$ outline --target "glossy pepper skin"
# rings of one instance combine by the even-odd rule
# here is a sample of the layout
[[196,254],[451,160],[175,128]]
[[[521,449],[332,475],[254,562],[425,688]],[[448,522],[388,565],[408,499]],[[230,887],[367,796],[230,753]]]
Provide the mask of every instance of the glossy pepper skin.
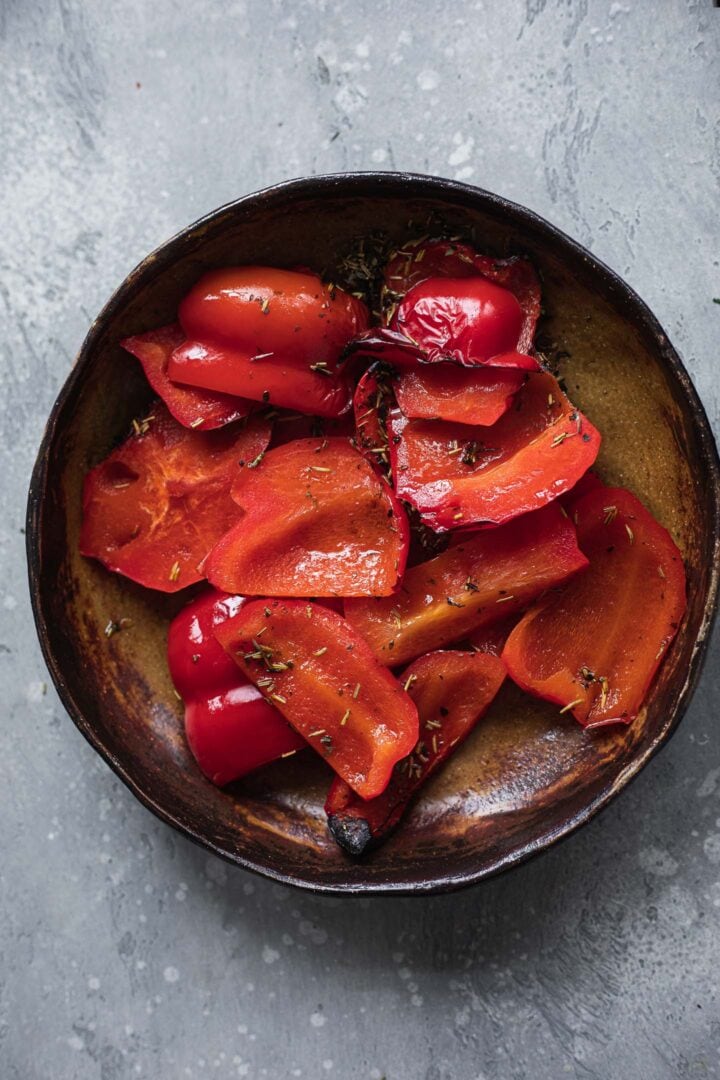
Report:
[[587,560],[577,545],[574,526],[555,504],[499,528],[468,535],[439,555],[406,571],[401,588],[392,596],[378,599],[346,599],[345,618],[366,641],[379,661],[390,666],[401,665],[422,654],[446,646],[526,608],[542,592],[561,583],[587,566]]
[[475,428],[435,421],[409,420],[397,409],[389,411],[387,423],[390,455],[396,490],[400,498],[406,499],[419,510],[425,522],[438,532],[470,525],[497,525],[542,506],[569,490],[595,461],[601,442],[600,432],[568,400],[551,374],[542,372],[529,374],[511,409],[489,428]]
[[370,800],[363,800],[339,777],[333,781],[325,805],[329,828],[337,843],[352,855],[359,856],[385,839],[396,826],[415,794],[467,737],[490,706],[505,678],[505,665],[494,655],[456,651],[428,653],[410,665],[401,678],[418,710],[420,738],[412,753],[395,767],[390,782],[382,794]]
[[390,324],[390,329],[401,333],[418,346],[424,355],[424,362],[450,361],[465,366],[488,365],[536,370],[539,365],[536,359],[517,350],[523,324],[523,311],[516,297],[509,291],[480,276],[459,278],[440,277],[427,279],[412,287],[399,303]]
[[188,340],[174,351],[167,370],[171,380],[320,416],[339,416],[350,407],[351,389],[339,362],[346,343],[366,329],[369,319],[366,306],[356,298],[331,285],[326,285],[313,273],[261,267],[237,267],[213,271],[202,277],[179,306],[179,321]]
[[362,798],[373,798],[387,786],[394,765],[411,751],[418,739],[418,718],[415,704],[386,668],[377,662],[365,642],[342,617],[322,606],[303,601],[259,600],[246,604],[235,617],[216,629],[216,637],[245,674],[268,696],[289,722]]
[[404,510],[391,489],[346,438],[300,439],[269,451],[255,469],[243,468],[233,486],[231,495],[243,512],[235,527],[222,537],[210,554],[204,568],[209,581],[217,587],[246,594],[304,597],[387,595],[393,591],[406,565],[410,534]]
[[521,353],[529,353],[532,347],[535,331],[541,308],[541,288],[535,269],[529,260],[519,257],[497,259],[479,253],[467,243],[439,239],[407,242],[391,256],[385,268],[382,298],[387,323],[392,323],[398,304],[402,302],[408,291],[429,278],[447,278],[460,279],[479,276],[512,294],[519,304],[523,314],[521,330],[514,348]]
[[562,589],[543,598],[527,612],[510,635],[502,654],[511,677],[525,690],[559,705],[587,728],[620,722],[629,724],[638,713],[657,670],[679,626],[686,607],[685,578],[682,556],[669,534],[628,490],[596,485],[577,501],[571,513],[577,521],[578,541],[589,562],[589,569]]
[[139,360],[150,385],[163,401],[173,418],[185,427],[205,431],[212,430],[247,416],[255,403],[236,397],[177,385],[171,381],[167,374],[168,364],[174,350],[184,342],[184,334],[178,324],[172,324],[146,333],[126,338],[119,344]]
[[238,470],[238,459],[252,460],[266,448],[270,435],[270,423],[258,417],[206,433],[184,428],[175,421],[159,401],[142,421],[136,421],[134,433],[86,476],[83,493],[83,518],[79,545],[82,555],[97,558],[107,567],[147,587],[173,593],[204,578],[198,567],[211,549],[236,521],[240,513],[229,492]]
[[191,750],[202,772],[216,785],[222,786],[273,760],[289,755],[306,746],[305,741],[299,736],[230,658],[215,637],[215,630],[240,610],[246,599],[208,590],[189,604],[171,622],[168,635],[168,665],[174,685],[184,702],[186,737]]

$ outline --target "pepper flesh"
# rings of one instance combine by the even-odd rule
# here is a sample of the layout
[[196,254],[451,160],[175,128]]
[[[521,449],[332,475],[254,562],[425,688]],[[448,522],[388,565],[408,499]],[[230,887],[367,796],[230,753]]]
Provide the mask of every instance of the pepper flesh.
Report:
[[510,407],[514,397],[526,378],[521,370],[490,367],[474,370],[445,363],[402,370],[395,384],[396,400],[403,414],[408,418],[435,419],[470,425],[492,426]]
[[368,310],[361,301],[332,285],[326,285],[313,273],[252,266],[215,270],[203,276],[181,303],[178,317],[188,341],[174,352],[168,367],[170,377],[177,381],[321,416],[338,416],[350,406],[350,387],[338,364],[345,345],[368,327]]
[[685,578],[682,556],[667,531],[652,516],[634,495],[624,489],[596,486],[576,502],[572,515],[577,519],[578,541],[589,562],[589,570],[558,592],[543,598],[525,614],[509,637],[502,654],[512,678],[526,691],[562,706],[587,728],[620,722],[629,723],[636,717],[656,672],[680,624],[686,607]]
[[355,857],[383,841],[396,826],[414,796],[470,733],[490,706],[505,678],[505,667],[501,660],[492,655],[454,651],[430,653],[415,661],[401,677],[418,709],[420,739],[412,753],[396,765],[388,785],[383,793],[370,800],[361,799],[340,777],[333,780],[325,805],[329,828],[337,843]]
[[238,458],[253,459],[266,448],[270,434],[270,425],[258,417],[211,432],[192,431],[179,425],[158,401],[147,418],[135,424],[135,433],[86,475],[83,493],[83,518],[79,545],[81,554],[99,559],[108,569],[123,574],[142,585],[165,592],[175,592],[203,578],[198,566],[214,545],[235,522],[240,514],[230,495],[231,484],[238,471]]
[[259,600],[246,604],[238,614],[215,631],[219,641],[251,680],[262,687],[290,723],[362,798],[373,798],[387,786],[394,765],[411,751],[418,739],[418,718],[415,704],[386,668],[376,661],[366,643],[342,617],[324,607],[303,601]]
[[242,608],[246,599],[208,590],[189,604],[172,620],[168,635],[168,665],[174,685],[184,702],[185,731],[189,746],[202,772],[215,784],[222,786],[269,762],[303,749],[307,744],[241,671],[217,641],[214,631]]
[[233,485],[232,496],[244,512],[234,528],[219,540],[204,566],[208,579],[219,589],[253,595],[277,595],[306,597],[387,595],[393,590],[406,565],[409,533],[405,512],[393,492],[345,438],[301,439],[270,451],[252,472],[246,466]]
[[408,569],[397,592],[388,598],[345,600],[345,618],[368,643],[377,659],[390,666],[400,665],[424,653],[444,647],[529,606],[544,590],[558,585],[588,564],[577,545],[573,523],[553,504],[501,527],[472,534],[434,558]]
[[600,448],[600,433],[566,398],[552,374],[531,373],[516,396],[514,407],[490,427],[478,429],[439,421],[409,420],[397,409],[390,411],[387,424],[392,468],[397,494],[417,507],[427,524],[439,531],[475,524],[496,525],[544,505],[571,488],[593,463]]
[[149,384],[164,402],[172,416],[184,426],[205,431],[214,429],[247,416],[254,404],[242,398],[177,385],[170,380],[167,373],[170,358],[174,350],[183,344],[184,336],[181,327],[176,323],[142,334],[129,337],[120,342],[121,346],[140,361]]

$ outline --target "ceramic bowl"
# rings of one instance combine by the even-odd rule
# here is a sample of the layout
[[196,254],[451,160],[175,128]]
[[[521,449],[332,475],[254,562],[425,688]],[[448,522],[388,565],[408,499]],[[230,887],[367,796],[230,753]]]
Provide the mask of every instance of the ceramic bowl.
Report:
[[[459,888],[514,865],[576,829],[619,793],[674,732],[697,681],[716,605],[719,561],[719,472],[716,448],[703,407],[677,354],[648,308],[626,284],[587,251],[534,213],[493,194],[451,181],[408,174],[362,173],[300,179],[251,194],[215,211],[165,243],[129,274],[94,322],[49,418],[30,487],[27,538],[32,599],[41,646],[61,699],[78,728],[139,799],[160,818],[216,855],[280,881],[329,893],[425,893]],[[383,234],[399,244],[429,223],[469,237],[479,249],[499,256],[527,253],[541,273],[545,311],[538,333],[557,360],[573,400],[604,433],[598,468],[606,481],[631,488],[671,532],[687,563],[689,605],[687,615],[635,724],[587,734],[570,718],[506,685],[483,722],[442,772],[430,782],[391,840],[360,862],[341,852],[327,832],[322,806],[330,777],[324,762],[286,761],[220,791],[199,772],[184,741],[181,706],[172,689],[164,656],[168,622],[184,598],[161,596],[136,586],[78,554],[82,477],[123,435],[150,395],[139,368],[117,345],[122,338],[173,320],[181,296],[205,269],[225,264],[253,263],[330,268],[364,236]],[[120,617],[132,620],[131,628],[108,638],[103,628]]]

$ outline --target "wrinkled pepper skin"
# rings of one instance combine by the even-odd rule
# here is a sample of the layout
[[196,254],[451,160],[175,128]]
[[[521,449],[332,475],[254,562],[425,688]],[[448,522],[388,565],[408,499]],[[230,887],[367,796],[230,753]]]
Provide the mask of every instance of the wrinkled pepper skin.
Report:
[[168,665],[175,688],[183,700],[185,709],[185,732],[190,748],[203,774],[217,786],[223,786],[272,761],[291,754],[307,745],[230,658],[215,637],[214,630],[236,614],[246,601],[240,596],[231,596],[211,590],[203,593],[184,608],[171,623],[168,635]]
[[502,655],[512,679],[527,692],[558,704],[584,726],[591,728],[620,722],[629,724],[637,715],[653,679],[682,620],[686,605],[685,575],[681,554],[669,534],[628,490],[596,486],[576,502],[571,516],[577,521],[578,543],[589,560],[589,570],[555,593],[549,594],[528,611],[508,638]]
[[511,407],[514,397],[525,381],[523,370],[489,367],[475,370],[444,363],[439,363],[431,366],[420,366],[400,372],[394,386],[397,403],[404,416],[413,419],[441,420],[467,425],[489,426],[495,424]]
[[338,416],[350,407],[351,389],[339,362],[345,345],[368,327],[369,315],[364,303],[332,285],[325,285],[314,273],[249,266],[216,270],[204,275],[180,304],[179,320],[187,340],[173,352],[167,371],[174,381],[320,416]]
[[397,495],[414,505],[431,528],[440,531],[472,525],[497,525],[545,505],[570,489],[596,460],[601,440],[598,430],[566,398],[553,376],[546,372],[529,374],[511,409],[489,428],[474,428],[437,421],[409,420],[397,409],[389,411],[387,423],[391,462]]
[[390,329],[402,334],[418,346],[424,355],[425,362],[450,361],[463,366],[488,365],[536,370],[540,367],[536,359],[517,350],[523,324],[523,311],[516,297],[509,291],[480,276],[461,278],[429,278],[409,290],[400,302],[390,324]]
[[418,791],[467,737],[490,706],[505,678],[505,667],[501,660],[489,654],[448,651],[428,653],[410,665],[401,678],[418,710],[420,738],[411,755],[396,765],[389,783],[384,792],[373,799],[363,801],[342,779],[336,778],[329,791],[325,806],[330,831],[340,846],[350,854],[358,856],[383,841],[397,825],[408,805]]
[[242,468],[231,493],[243,513],[236,526],[220,539],[203,568],[210,582],[218,588],[248,595],[281,595],[290,597],[379,596],[391,594],[405,568],[409,543],[409,529],[405,512],[393,492],[348,440],[338,437],[326,439],[301,439],[269,451],[255,469]]
[[522,611],[545,590],[558,585],[588,565],[577,544],[574,526],[557,505],[551,505],[499,528],[467,535],[438,556],[407,570],[400,588],[393,596],[377,599],[346,599],[345,618],[368,643],[378,661],[393,667],[467,637],[471,633]]
[[146,586],[171,594],[204,578],[198,567],[215,544],[237,520],[240,511],[229,493],[241,458],[253,459],[266,448],[270,435],[270,424],[256,415],[236,424],[206,433],[185,428],[177,423],[160,402],[155,403],[147,417],[135,424],[135,433],[86,475],[83,494],[83,518],[79,545],[82,555],[96,558],[108,568]]
[[541,308],[541,292],[540,283],[532,263],[524,258],[495,259],[478,253],[468,244],[455,241],[437,240],[421,241],[406,242],[389,260],[384,273],[383,303],[388,323],[392,322],[397,307],[409,290],[427,279],[440,277],[460,279],[480,275],[489,282],[512,293],[522,309],[523,321],[516,347],[520,353],[530,353]]
[[171,415],[183,426],[204,431],[212,430],[247,416],[255,403],[236,397],[177,385],[170,380],[167,373],[169,361],[175,349],[182,345],[185,337],[178,323],[124,339],[120,345],[140,361],[149,384],[164,402]]
[[415,704],[386,668],[377,662],[365,642],[341,616],[323,606],[302,601],[260,600],[247,603],[235,617],[216,629],[216,637],[242,670],[268,697],[291,724],[353,790],[363,798],[372,798],[384,790],[396,763],[411,751],[418,739],[418,718]]

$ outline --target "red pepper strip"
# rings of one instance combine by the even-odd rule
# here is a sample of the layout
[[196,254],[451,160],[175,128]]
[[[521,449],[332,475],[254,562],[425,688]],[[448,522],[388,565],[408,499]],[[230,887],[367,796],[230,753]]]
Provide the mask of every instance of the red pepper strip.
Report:
[[575,505],[579,544],[591,562],[588,571],[558,592],[542,599],[524,616],[510,636],[502,654],[512,678],[526,691],[560,705],[587,728],[620,722],[630,723],[639,711],[654,676],[678,628],[686,607],[684,569],[681,554],[669,534],[626,489],[601,487],[589,492]]
[[455,651],[430,653],[417,660],[404,673],[401,679],[417,707],[420,724],[420,740],[410,755],[396,765],[385,792],[370,800],[360,799],[343,780],[336,778],[331,785],[325,805],[329,829],[339,845],[355,857],[383,841],[396,826],[411,800],[432,774],[436,772],[473,729],[492,703],[505,677],[503,662],[493,656]]
[[377,663],[366,643],[343,618],[324,607],[302,601],[260,600],[248,603],[236,616],[216,630],[216,637],[251,680],[263,690],[291,724],[362,798],[372,798],[384,790],[396,763],[410,752],[418,740],[418,718],[415,704],[386,668]]
[[355,439],[358,450],[385,476],[389,475],[390,461],[386,422],[388,407],[392,400],[387,380],[388,371],[378,362],[372,364],[361,378],[357,386],[353,401],[355,425]]
[[245,352],[226,345],[218,345],[189,340],[173,352],[168,367],[169,377],[180,383],[238,395],[256,401],[316,416],[336,417],[350,409],[351,389],[344,376],[323,375],[305,363],[300,365],[284,360],[276,360],[269,357],[255,361]]
[[134,422],[135,433],[86,475],[83,496],[83,520],[80,538],[80,553],[99,559],[108,569],[116,571],[147,587],[171,593],[202,579],[203,575],[197,568],[214,544],[237,520],[239,512],[229,493],[240,459],[254,460],[269,441],[270,425],[257,416],[213,432],[201,433],[180,426],[158,401],[147,418]]
[[275,759],[287,756],[308,745],[244,675],[214,637],[214,629],[238,613],[245,602],[244,598],[208,590],[185,607],[171,623],[168,636],[168,663],[172,680],[185,705],[185,731],[189,746],[202,772],[215,784],[222,786]]
[[409,536],[406,514],[393,492],[345,438],[297,440],[268,452],[255,470],[243,469],[233,487],[232,496],[245,512],[240,521],[215,546],[204,567],[208,579],[219,589],[253,595],[296,596],[302,597],[387,595],[392,592],[406,565]]
[[184,342],[184,335],[179,325],[175,324],[125,339],[119,344],[140,361],[146,377],[152,388],[164,402],[172,416],[183,426],[205,431],[214,429],[247,416],[253,406],[252,402],[225,394],[218,394],[179,386],[170,381],[167,372],[170,357],[174,350]]
[[410,418],[437,419],[458,423],[485,426],[494,424],[511,406],[513,398],[524,382],[524,374],[521,370],[503,369],[491,367],[473,370],[439,362],[432,366],[419,367],[401,372],[395,386],[397,402],[404,415]]
[[588,470],[570,490],[560,497],[560,502],[568,513],[572,513],[575,505],[579,500],[591,491],[605,486],[596,472]]
[[474,651],[495,656],[501,656],[506,641],[512,631],[519,621],[518,613],[491,625],[485,626],[469,634],[467,640]]
[[545,504],[570,489],[595,461],[600,445],[600,433],[567,399],[550,373],[532,373],[516,396],[514,407],[491,427],[471,428],[438,421],[408,420],[396,409],[388,417],[389,446],[397,494],[417,507],[426,523],[438,531],[474,524],[500,524]]
[[514,293],[523,311],[523,324],[516,348],[522,353],[527,353],[532,347],[535,330],[541,307],[541,288],[536,272],[529,260],[517,257],[501,260],[477,253],[470,245],[440,240],[427,242],[423,240],[405,244],[388,262],[384,275],[383,304],[391,322],[397,304],[412,287],[432,277],[468,278],[479,274],[495,284]]
[[338,418],[324,418],[306,415],[283,410],[273,417],[273,429],[270,445],[271,449],[302,438],[338,436],[352,439],[355,433],[354,417],[351,411]]
[[169,366],[170,377],[177,381],[237,395],[317,415],[337,416],[349,407],[350,394],[345,377],[339,374],[338,365],[345,345],[368,327],[369,315],[364,303],[333,285],[324,285],[315,274],[264,267],[237,267],[214,271],[204,276],[181,302],[178,317],[189,342],[175,351]]
[[392,330],[402,333],[424,353],[426,362],[448,360],[465,366],[488,365],[536,370],[541,366],[535,358],[516,351],[523,327],[523,312],[519,302],[511,292],[482,277],[466,278],[429,278],[410,289],[398,306],[390,325]]
[[365,638],[377,658],[389,666],[400,665],[426,652],[443,647],[464,638],[471,632],[492,624],[524,609],[546,589],[557,585],[587,565],[587,560],[578,548],[572,523],[557,506],[550,505],[496,529],[476,533],[432,559],[408,569],[397,592],[393,596],[379,599],[349,599],[345,601],[345,618]]

